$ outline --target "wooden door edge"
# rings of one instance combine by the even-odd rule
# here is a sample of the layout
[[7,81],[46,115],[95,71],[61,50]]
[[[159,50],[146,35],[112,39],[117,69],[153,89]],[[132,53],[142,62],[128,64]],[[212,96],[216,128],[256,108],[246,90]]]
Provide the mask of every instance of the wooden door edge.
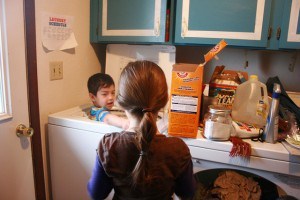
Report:
[[35,15],[35,0],[24,0],[25,31],[26,51],[27,75],[28,94],[29,112],[29,117],[30,125],[34,130],[34,134],[31,139],[32,148],[32,152],[33,170],[34,176],[35,192],[36,200],[42,200],[46,199],[45,186],[44,171],[43,162],[42,147],[41,140],[40,121],[39,106],[38,89],[37,66],[36,41]]

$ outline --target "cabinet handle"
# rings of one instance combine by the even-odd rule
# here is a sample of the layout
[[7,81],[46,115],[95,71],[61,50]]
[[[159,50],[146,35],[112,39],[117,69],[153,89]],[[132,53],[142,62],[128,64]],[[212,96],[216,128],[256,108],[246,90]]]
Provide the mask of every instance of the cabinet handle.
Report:
[[156,23],[156,25],[154,33],[157,38],[160,34],[160,20],[157,20]]
[[182,28],[181,33],[181,37],[184,38],[188,29],[188,28],[185,18],[184,18],[182,22]]
[[279,40],[281,35],[281,28],[279,27],[278,26],[276,36],[277,40]]
[[272,27],[270,26],[268,30],[268,39],[269,41],[272,36]]

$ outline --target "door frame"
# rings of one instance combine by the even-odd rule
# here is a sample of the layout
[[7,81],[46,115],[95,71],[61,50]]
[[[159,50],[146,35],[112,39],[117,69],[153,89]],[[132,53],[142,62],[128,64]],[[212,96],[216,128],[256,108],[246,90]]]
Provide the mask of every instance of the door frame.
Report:
[[36,42],[36,36],[35,13],[35,0],[24,0],[25,31],[26,57],[27,84],[28,90],[29,117],[30,127],[34,129],[34,133],[31,139],[32,160],[33,164],[33,172],[34,176],[35,192],[36,200],[42,200],[46,199],[45,187],[44,170],[43,164],[42,145],[41,141],[40,118],[39,106],[38,89],[37,63]]

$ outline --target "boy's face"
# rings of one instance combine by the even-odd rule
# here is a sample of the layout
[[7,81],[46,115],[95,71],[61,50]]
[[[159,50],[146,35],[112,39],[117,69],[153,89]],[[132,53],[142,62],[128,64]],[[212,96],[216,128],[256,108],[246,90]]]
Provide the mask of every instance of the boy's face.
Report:
[[116,86],[112,85],[111,86],[99,89],[96,96],[90,93],[90,97],[93,103],[96,107],[106,107],[108,109],[112,109],[113,105],[114,107],[115,93],[115,87]]

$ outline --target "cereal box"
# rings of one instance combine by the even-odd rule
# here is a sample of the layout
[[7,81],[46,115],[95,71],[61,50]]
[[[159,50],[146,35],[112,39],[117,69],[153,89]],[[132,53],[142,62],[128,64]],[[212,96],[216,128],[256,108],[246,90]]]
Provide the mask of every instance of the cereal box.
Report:
[[216,98],[217,102],[218,105],[232,109],[232,107],[237,86],[248,79],[248,74],[249,73],[245,72],[230,70],[224,70],[225,66],[221,65],[223,66],[216,66],[210,81],[209,84],[209,96],[212,97]]

